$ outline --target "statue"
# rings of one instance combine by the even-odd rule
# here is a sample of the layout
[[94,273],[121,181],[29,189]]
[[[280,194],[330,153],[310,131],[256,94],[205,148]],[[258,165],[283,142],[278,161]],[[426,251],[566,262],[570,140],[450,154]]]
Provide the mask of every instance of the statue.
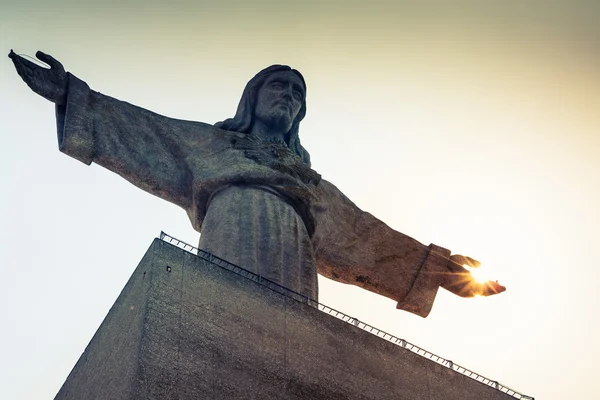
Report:
[[51,68],[40,67],[11,51],[9,55],[22,79],[34,92],[55,103],[59,150],[87,164],[94,162],[118,174],[139,188],[182,207],[187,213],[194,228],[200,232],[200,248],[314,300],[318,298],[317,273],[340,282],[356,285],[397,301],[399,308],[424,317],[428,315],[440,286],[460,296],[490,295],[503,292],[506,288],[494,281],[478,283],[462,265],[479,266],[477,261],[432,244],[427,246],[393,229],[352,203],[345,195],[310,168],[310,156],[299,140],[299,125],[306,112],[306,85],[301,74],[288,66],[274,65],[261,71],[249,81],[244,91],[235,116],[214,125],[168,118],[91,90],[85,82],[65,71],[61,63],[40,51],[36,56]]

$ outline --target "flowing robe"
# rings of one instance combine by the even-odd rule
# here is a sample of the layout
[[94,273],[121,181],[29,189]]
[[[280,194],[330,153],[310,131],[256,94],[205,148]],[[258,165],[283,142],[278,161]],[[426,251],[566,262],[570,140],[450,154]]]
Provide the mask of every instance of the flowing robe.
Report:
[[185,209],[194,228],[201,233],[199,247],[216,255],[317,301],[317,272],[334,280],[359,286],[397,301],[398,308],[426,317],[430,311],[447,266],[450,251],[434,245],[427,246],[391,228],[370,214],[361,210],[333,185],[324,180],[284,146],[259,140],[251,135],[221,130],[207,124],[168,118],[91,90],[85,82],[69,74],[67,104],[56,108],[59,150],[87,164],[94,162],[118,174],[138,187]]

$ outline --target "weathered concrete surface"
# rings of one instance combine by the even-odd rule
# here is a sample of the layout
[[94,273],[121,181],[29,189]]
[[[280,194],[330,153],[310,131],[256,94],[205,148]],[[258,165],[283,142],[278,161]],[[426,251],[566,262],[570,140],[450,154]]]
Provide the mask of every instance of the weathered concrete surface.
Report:
[[304,304],[290,299],[162,241],[156,239],[140,263],[109,313],[57,395],[56,399],[353,399],[499,400],[511,397]]

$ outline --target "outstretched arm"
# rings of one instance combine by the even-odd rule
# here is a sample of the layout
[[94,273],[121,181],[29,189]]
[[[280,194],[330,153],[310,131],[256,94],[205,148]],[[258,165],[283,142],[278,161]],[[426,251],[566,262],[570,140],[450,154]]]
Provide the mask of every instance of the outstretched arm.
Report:
[[41,52],[35,53],[39,59],[49,64],[51,68],[44,68],[17,55],[11,50],[9,55],[18,73],[29,87],[36,93],[56,104],[56,112],[59,148],[63,152],[87,164],[94,162],[120,175],[138,187],[189,210],[191,202],[191,184],[192,178],[187,157],[192,151],[198,156],[202,156],[203,146],[212,136],[205,133],[214,129],[205,124],[168,118],[91,90],[85,82],[66,72],[60,62]]
[[462,265],[476,267],[479,263],[471,258],[458,255],[450,255],[450,251],[435,245],[425,246],[414,239],[392,229],[369,213],[362,211],[331,183],[322,180],[318,187],[323,206],[322,210],[316,211],[318,217],[314,239],[319,273],[334,280],[358,286],[398,301],[398,308],[426,317],[431,309],[439,286],[465,298],[480,295],[486,296],[504,291],[504,287],[494,282],[478,283]]

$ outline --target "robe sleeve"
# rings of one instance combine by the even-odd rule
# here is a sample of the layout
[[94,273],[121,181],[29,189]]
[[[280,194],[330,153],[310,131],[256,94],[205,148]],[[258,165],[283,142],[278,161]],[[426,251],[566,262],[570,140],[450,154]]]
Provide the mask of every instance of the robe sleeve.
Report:
[[322,180],[318,187],[322,209],[315,211],[317,218],[314,241],[318,272],[326,277],[341,282],[355,285],[397,301],[397,308],[425,317],[429,314],[444,274],[450,273],[447,267],[450,251],[432,244],[427,246],[410,237],[392,229],[369,213],[361,210],[331,183]]
[[67,101],[65,106],[56,106],[56,112],[59,150],[88,165],[92,162],[96,163],[116,173],[140,188],[189,210],[191,199],[191,183],[192,177],[186,159],[191,150],[197,151],[200,140],[191,140],[191,135],[201,136],[208,128],[208,124],[171,119],[91,90],[85,82],[69,73]]

